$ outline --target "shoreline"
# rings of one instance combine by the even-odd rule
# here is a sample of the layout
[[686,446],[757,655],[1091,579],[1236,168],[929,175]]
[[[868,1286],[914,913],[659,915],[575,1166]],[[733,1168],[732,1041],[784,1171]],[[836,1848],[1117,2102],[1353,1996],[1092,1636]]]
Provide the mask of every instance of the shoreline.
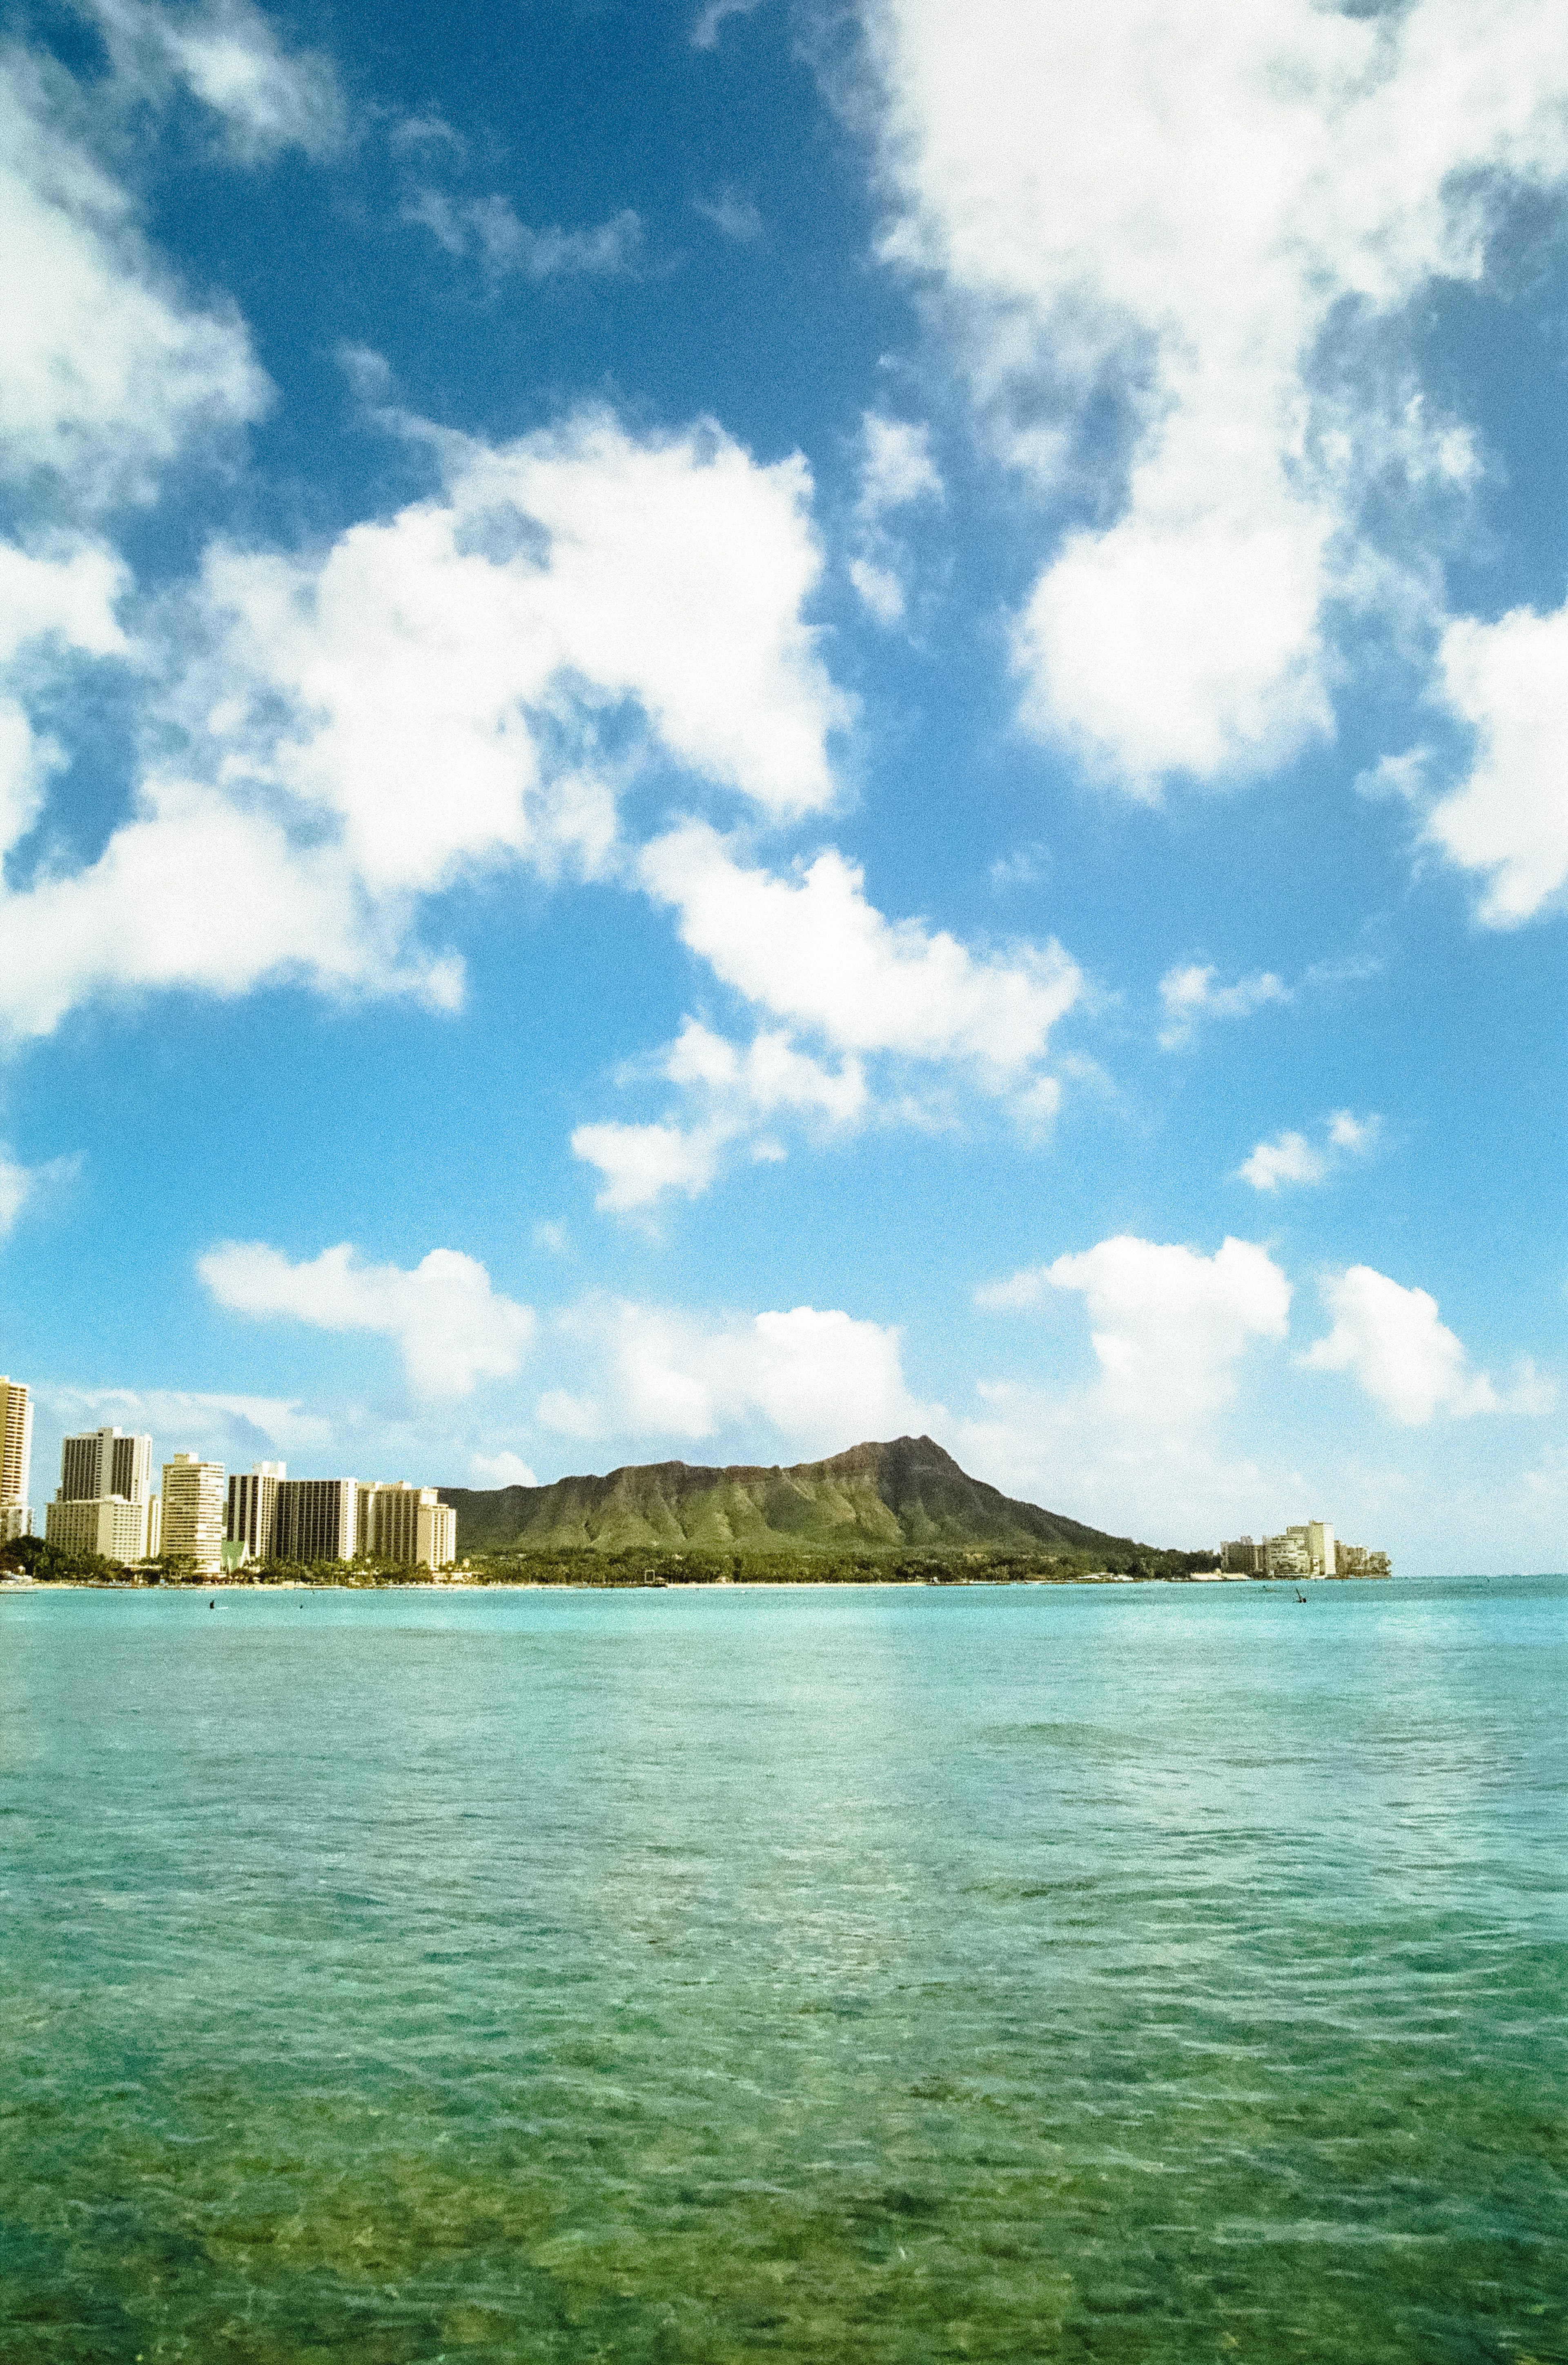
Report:
[[[71,1591],[178,1596],[313,1593],[352,1594],[394,1592],[434,1594],[500,1592],[584,1593],[655,1591],[707,1592],[896,1589],[902,1591],[980,1589],[1003,1590],[1210,1585],[1292,1589],[1298,1580],[1286,1576],[1106,1573],[1103,1575],[991,1576],[982,1575],[928,1576],[677,1577],[535,1578],[448,1577],[263,1582],[220,1577],[170,1582],[136,1579],[0,1577],[0,1595]],[[1316,1586],[1383,1585],[1395,1582],[1391,1574],[1301,1580]]]

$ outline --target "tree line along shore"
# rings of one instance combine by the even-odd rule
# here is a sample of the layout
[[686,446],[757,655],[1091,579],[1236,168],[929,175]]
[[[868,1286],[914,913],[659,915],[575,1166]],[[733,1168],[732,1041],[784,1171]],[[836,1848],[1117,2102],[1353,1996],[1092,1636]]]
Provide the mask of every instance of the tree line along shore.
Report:
[[134,1589],[151,1587],[241,1590],[283,1586],[363,1589],[399,1586],[555,1586],[601,1590],[678,1586],[764,1585],[1008,1584],[1202,1581],[1218,1575],[1217,1554],[1204,1552],[1152,1551],[1104,1555],[975,1548],[790,1552],[633,1548],[609,1552],[591,1547],[475,1554],[467,1561],[432,1575],[427,1566],[369,1560],[257,1561],[231,1573],[213,1574],[173,1554],[156,1564],[125,1567],[94,1555],[65,1555],[29,1537],[0,1550],[0,1573],[30,1577],[35,1583]]

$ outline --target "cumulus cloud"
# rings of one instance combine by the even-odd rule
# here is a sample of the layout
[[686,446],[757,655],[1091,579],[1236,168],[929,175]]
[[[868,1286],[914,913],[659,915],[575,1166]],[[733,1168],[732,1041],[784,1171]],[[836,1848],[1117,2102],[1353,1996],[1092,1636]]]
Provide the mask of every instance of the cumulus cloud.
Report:
[[481,1483],[495,1487],[520,1486],[532,1488],[539,1483],[532,1467],[512,1451],[505,1450],[490,1456],[476,1452],[471,1458],[471,1469]]
[[886,1051],[918,1059],[974,1060],[1000,1074],[1014,1074],[1043,1056],[1051,1029],[1079,998],[1083,981],[1074,963],[1056,943],[977,958],[946,931],[931,932],[918,921],[890,922],[868,902],[860,869],[830,847],[792,880],[745,865],[713,828],[693,821],[654,842],[642,855],[641,874],[652,895],[678,910],[681,939],[737,992],[777,1014],[818,1031],[835,1048],[851,1052]]
[[1490,927],[1507,927],[1527,921],[1559,896],[1568,874],[1568,725],[1562,688],[1568,678],[1568,606],[1543,616],[1521,608],[1489,624],[1463,619],[1447,629],[1440,652],[1442,687],[1448,704],[1475,733],[1474,758],[1467,779],[1431,811],[1428,836],[1451,861],[1483,879],[1478,917]]
[[1543,1409],[1551,1397],[1531,1368],[1524,1367],[1510,1395],[1501,1396],[1487,1374],[1472,1373],[1462,1342],[1440,1321],[1438,1301],[1420,1287],[1406,1288],[1372,1268],[1359,1264],[1324,1285],[1334,1328],[1303,1359],[1307,1368],[1350,1372],[1360,1386],[1396,1421],[1406,1426],[1425,1426],[1440,1409],[1457,1417],[1506,1408],[1532,1411]]
[[1327,1180],[1342,1156],[1363,1157],[1373,1149],[1381,1134],[1381,1120],[1375,1114],[1361,1119],[1349,1110],[1335,1111],[1326,1123],[1322,1146],[1313,1143],[1299,1131],[1285,1131],[1271,1141],[1259,1142],[1237,1171],[1236,1179],[1244,1180],[1259,1191],[1272,1193],[1286,1185],[1314,1186]]
[[1162,977],[1159,986],[1165,1016],[1158,1040],[1166,1050],[1182,1048],[1192,1038],[1199,1025],[1209,1020],[1242,1019],[1269,1005],[1288,1003],[1293,999],[1292,990],[1272,971],[1257,972],[1223,986],[1218,981],[1218,970],[1211,964],[1192,964],[1175,967]]
[[803,1306],[724,1319],[605,1300],[574,1310],[567,1323],[589,1352],[591,1394],[584,1397],[555,1391],[538,1409],[545,1424],[577,1436],[606,1431],[699,1440],[737,1421],[758,1418],[801,1452],[836,1450],[861,1439],[928,1427],[943,1418],[938,1408],[917,1405],[905,1386],[898,1330],[838,1310]]
[[1451,0],[1386,8],[1315,8],[1294,0],[1196,17],[1162,0],[1114,0],[1092,15],[997,0],[958,13],[931,0],[873,0],[867,17],[890,216],[883,257],[929,290],[992,446],[1040,492],[1039,572],[1016,622],[1025,720],[1078,746],[1088,763],[1145,794],[1170,772],[1215,779],[1271,768],[1333,727],[1327,614],[1332,600],[1365,601],[1376,568],[1408,600],[1425,556],[1388,547],[1370,565],[1369,488],[1403,477],[1412,507],[1458,499],[1475,473],[1473,440],[1424,400],[1404,321],[1425,286],[1481,275],[1491,231],[1519,191],[1560,190],[1568,175],[1568,63],[1552,0],[1510,0],[1481,13]]
[[398,1339],[411,1388],[426,1397],[469,1395],[478,1379],[507,1378],[517,1371],[535,1325],[532,1311],[493,1290],[485,1266],[458,1250],[432,1250],[413,1270],[363,1264],[352,1244],[339,1244],[307,1262],[292,1263],[284,1253],[263,1243],[223,1242],[197,1260],[198,1273],[218,1304],[253,1317],[291,1319],[330,1331],[375,1333]]
[[6,365],[0,373],[0,476],[73,516],[152,493],[159,476],[177,455],[220,441],[263,412],[272,392],[234,309],[196,306],[145,242],[132,199],[66,128],[67,108],[55,82],[16,52],[0,62],[0,209],[7,227],[0,250],[0,318],[6,321]]
[[[81,1001],[173,985],[236,993],[270,980],[297,980],[329,992],[411,992],[448,1008],[462,998],[461,965],[417,945],[418,901],[474,869],[527,860],[543,875],[602,872],[616,839],[615,787],[647,752],[778,817],[823,802],[834,791],[827,735],[846,715],[801,613],[820,568],[801,463],[762,468],[716,431],[638,440],[599,411],[497,450],[451,435],[434,439],[440,489],[385,521],[363,523],[311,555],[211,547],[196,587],[158,616],[166,686],[134,808],[89,867],[54,871],[0,898],[0,924],[16,956],[0,984],[0,1023],[15,1037],[47,1033]],[[30,826],[41,797],[40,756],[0,734],[0,758],[11,755],[10,828]],[[109,632],[103,561],[80,550],[72,563],[79,633]],[[600,742],[617,716],[624,724],[613,757]]]
[[1092,1327],[1092,1342],[1101,1371],[1096,1400],[1112,1419],[1182,1430],[1205,1417],[1235,1395],[1235,1368],[1251,1340],[1286,1336],[1292,1285],[1262,1247],[1230,1238],[1209,1258],[1184,1246],[1121,1236],[1038,1267],[1026,1269],[978,1293],[977,1303],[1000,1311],[1039,1304],[1047,1290],[1075,1291],[1084,1297]]
[[607,1181],[596,1202],[603,1209],[625,1213],[649,1205],[668,1190],[697,1197],[711,1184],[731,1146],[748,1141],[754,1159],[783,1154],[765,1129],[774,1118],[786,1115],[832,1130],[856,1123],[867,1106],[868,1092],[862,1063],[851,1056],[833,1069],[801,1050],[780,1031],[765,1030],[741,1047],[689,1015],[677,1040],[653,1062],[655,1071],[681,1089],[692,1118],[684,1123],[580,1125],[571,1138],[575,1154],[601,1170]]
[[[1082,977],[1056,942],[980,954],[918,921],[890,922],[867,899],[861,870],[831,847],[788,879],[743,861],[733,841],[692,820],[645,846],[639,859],[640,879],[655,899],[678,910],[680,936],[728,986],[786,1025],[762,1027],[744,1045],[689,1016],[677,1041],[643,1066],[679,1088],[680,1115],[649,1123],[601,1122],[578,1126],[572,1147],[607,1177],[598,1205],[621,1213],[646,1207],[667,1191],[699,1196],[737,1151],[763,1160],[783,1156],[776,1119],[832,1134],[874,1117],[929,1122],[933,1113],[907,1078],[913,1066],[938,1074],[961,1069],[1028,1131],[1055,1115],[1060,1086],[1040,1069],[1053,1026],[1081,997]],[[814,1037],[822,1048],[802,1048],[796,1033]]]

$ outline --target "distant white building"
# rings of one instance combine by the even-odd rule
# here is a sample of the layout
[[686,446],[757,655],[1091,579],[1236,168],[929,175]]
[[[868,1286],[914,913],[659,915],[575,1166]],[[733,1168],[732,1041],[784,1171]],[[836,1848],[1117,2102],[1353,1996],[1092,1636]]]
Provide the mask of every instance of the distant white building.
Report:
[[32,1534],[32,1514],[29,1499],[30,1463],[33,1413],[29,1391],[26,1385],[0,1375],[0,1542]]
[[1332,1522],[1308,1519],[1255,1543],[1248,1536],[1220,1546],[1221,1569],[1225,1574],[1248,1574],[1299,1579],[1358,1575],[1389,1576],[1392,1567],[1387,1553],[1338,1542]]
[[1306,1541],[1312,1575],[1331,1577],[1337,1574],[1335,1531],[1331,1523],[1318,1520],[1306,1522]]
[[68,1552],[95,1552],[128,1563],[156,1556],[160,1547],[161,1504],[151,1487],[152,1438],[107,1426],[62,1440],[60,1486],[45,1515],[46,1541]]
[[162,1466],[162,1549],[167,1556],[193,1559],[199,1572],[207,1575],[218,1571],[224,1530],[224,1467],[220,1463],[201,1461],[192,1453],[179,1453]]

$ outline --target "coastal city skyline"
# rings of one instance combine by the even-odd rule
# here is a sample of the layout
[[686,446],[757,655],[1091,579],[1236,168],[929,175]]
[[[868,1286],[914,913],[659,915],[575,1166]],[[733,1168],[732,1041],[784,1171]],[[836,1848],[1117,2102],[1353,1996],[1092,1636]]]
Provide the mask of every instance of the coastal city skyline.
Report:
[[768,1463],[926,1430],[989,1481],[1122,1534],[1238,1535],[1261,1504],[1327,1507],[1410,1569],[1551,1567],[1568,1511],[1568,1301],[1560,1081],[1567,854],[1568,500],[1561,465],[1568,290],[1568,62],[1546,0],[1179,12],[1126,0],[1095,39],[1062,9],[772,0],[443,13],[225,0],[38,0],[0,58],[9,335],[0,452],[0,1356],[32,1375],[39,1454],[106,1421],[237,1467],[434,1470],[472,1487],[668,1456]]
[[[153,1440],[108,1426],[62,1440],[59,1481],[37,1530],[29,1496],[30,1402],[28,1385],[0,1376],[0,1436],[6,1448],[0,1472],[0,1541],[38,1532],[59,1552],[132,1565],[163,1559],[187,1563],[201,1576],[234,1575],[267,1561],[306,1564],[365,1561],[442,1571],[457,1561],[457,1514],[434,1486],[323,1475],[290,1478],[286,1462],[266,1460],[239,1473],[184,1450],[162,1463],[162,1493],[152,1490]],[[1388,1553],[1337,1540],[1333,1523],[1318,1518],[1255,1541],[1249,1536],[1220,1544],[1214,1553],[1218,1575],[1279,1578],[1385,1577],[1392,1573]]]

